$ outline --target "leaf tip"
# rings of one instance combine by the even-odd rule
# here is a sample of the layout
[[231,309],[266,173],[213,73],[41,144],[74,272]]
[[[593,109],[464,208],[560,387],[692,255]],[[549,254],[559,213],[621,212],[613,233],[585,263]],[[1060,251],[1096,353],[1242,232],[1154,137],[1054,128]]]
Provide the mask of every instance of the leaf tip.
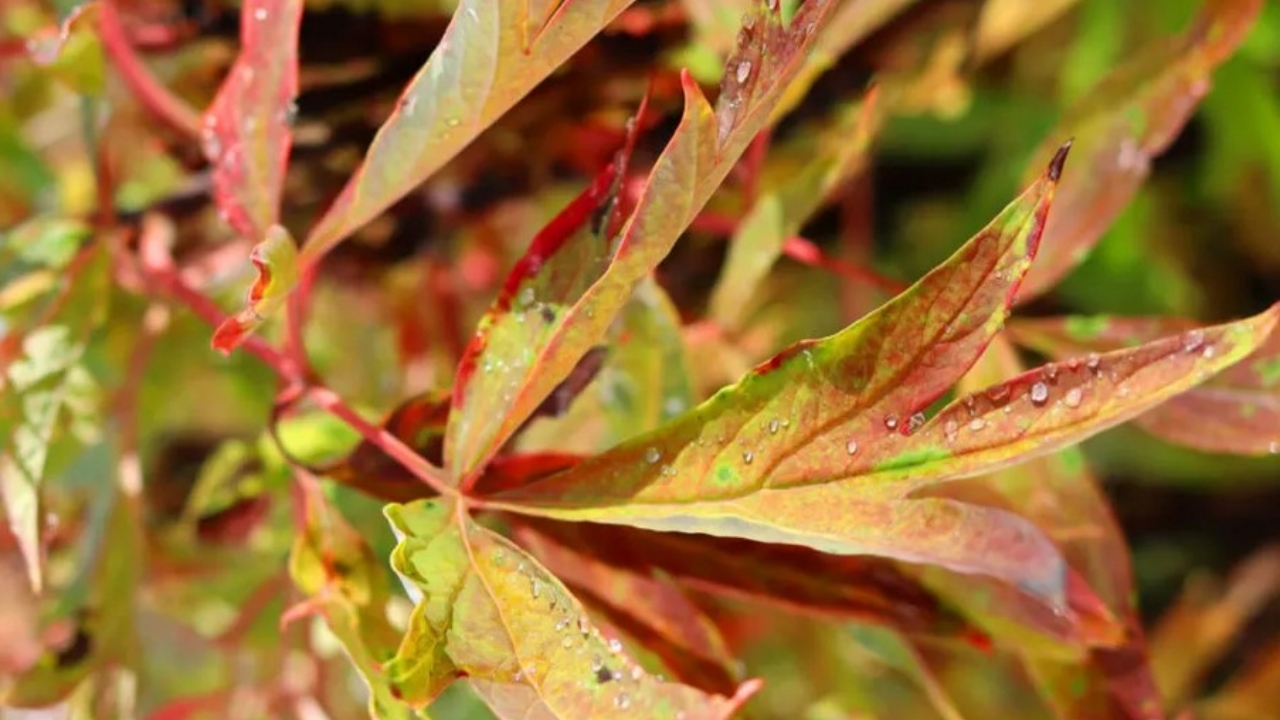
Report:
[[1071,138],[1061,145],[1050,162],[1048,169],[1048,176],[1051,181],[1056,182],[1060,180],[1061,174],[1067,158],[1075,138]]

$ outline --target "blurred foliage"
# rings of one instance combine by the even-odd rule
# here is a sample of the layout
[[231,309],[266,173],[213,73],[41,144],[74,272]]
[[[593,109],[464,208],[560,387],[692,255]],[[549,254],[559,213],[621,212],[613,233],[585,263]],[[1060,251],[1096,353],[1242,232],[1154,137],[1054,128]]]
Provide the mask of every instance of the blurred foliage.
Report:
[[[433,582],[478,597],[484,583],[533,583],[532,599],[577,613],[587,651],[611,658],[621,637],[632,655],[615,668],[639,688],[579,717],[621,717],[633,702],[670,702],[690,719],[734,711],[764,678],[742,718],[1177,718],[1280,719],[1280,457],[1280,428],[1254,423],[1251,450],[1186,446],[1140,422],[945,493],[1033,518],[1092,588],[1083,624],[1124,626],[1132,645],[1066,642],[1013,585],[909,563],[721,543],[667,546],[634,527],[560,546],[537,523],[495,511],[446,529],[409,526],[427,489],[348,418],[334,417],[334,396],[431,463],[444,465],[457,363],[532,239],[631,141],[633,170],[652,168],[681,117],[683,67],[710,96],[744,88],[781,46],[734,64],[747,0],[639,0],[598,29],[584,20],[557,26],[550,39],[581,35],[586,46],[504,58],[495,95],[475,104],[465,83],[456,104],[476,116],[446,142],[455,117],[417,126],[440,85],[401,95],[440,44],[453,13],[491,7],[482,0],[308,0],[301,10],[296,95],[285,78],[262,89],[269,62],[237,64],[243,24],[289,2],[8,0],[0,4],[0,399],[0,718],[294,718],[515,716],[501,682],[551,668],[490,667],[483,652],[462,663],[455,638],[414,602]],[[600,341],[612,351],[574,365],[497,440],[480,491],[507,490],[670,422],[794,341],[834,334],[943,262],[1040,172],[1076,109],[1108,96],[1098,84],[1174,36],[1188,41],[1170,57],[1188,58],[1205,6],[1237,11],[1247,0],[842,0],[783,93],[759,102],[761,132],[730,133],[743,158],[692,182],[709,197],[653,274],[617,298],[618,318]],[[1194,65],[1187,122],[1140,151],[1132,199],[1074,255],[1041,249],[1066,279],[1025,300],[1018,317],[1160,316],[1210,323],[1257,313],[1280,295],[1280,3],[1264,2],[1237,49]],[[296,267],[292,239],[325,218],[389,117],[406,128],[367,175],[367,219],[329,221],[329,246]],[[230,161],[208,141],[207,107],[238,123],[233,142],[288,156],[287,172],[220,192]],[[1273,355],[1251,358],[1250,380],[1205,385],[1235,407],[1280,408],[1280,368]],[[978,368],[988,386],[1065,352],[1002,335]],[[561,620],[490,588],[471,630],[492,640],[490,617],[510,612],[548,638]],[[511,565],[414,565],[420,545],[455,559],[468,538],[510,554]],[[1077,146],[1074,193],[1096,201],[1119,187]],[[211,332],[255,285],[229,357],[209,350]],[[645,176],[621,173],[602,221],[639,203]],[[1142,135],[1152,124],[1124,93],[1104,117]],[[213,105],[225,87],[253,90],[256,105]],[[1127,344],[1065,332],[1083,353]],[[565,649],[555,666],[610,671]],[[811,571],[810,579],[764,573],[765,563]],[[428,645],[448,672],[414,665]],[[429,709],[411,709],[396,698],[408,686]],[[385,501],[409,503],[394,524],[384,517]],[[561,4],[528,1],[538,23]],[[592,273],[587,251],[563,266]],[[1131,593],[1097,584],[1118,572]],[[429,70],[420,80],[447,84],[454,76]],[[495,390],[493,420],[512,405]],[[637,591],[653,603],[628,608]],[[784,18],[804,11],[782,0]]]

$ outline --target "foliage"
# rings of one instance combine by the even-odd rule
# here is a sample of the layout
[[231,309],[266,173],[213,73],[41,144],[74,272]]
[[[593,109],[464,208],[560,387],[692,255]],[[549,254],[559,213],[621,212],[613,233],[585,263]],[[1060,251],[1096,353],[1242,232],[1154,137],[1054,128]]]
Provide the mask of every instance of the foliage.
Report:
[[[15,1],[0,8],[0,479],[0,705],[81,718],[862,718],[1255,719],[1278,718],[1280,570],[1273,513],[1241,511],[1245,490],[1274,505],[1280,443],[1280,248],[1274,241],[1280,194],[1280,6],[1257,0],[657,0],[90,2]],[[1178,478],[1233,511],[1209,518],[1210,551],[1185,513],[1150,511],[1175,532],[1144,535],[1144,505]]]

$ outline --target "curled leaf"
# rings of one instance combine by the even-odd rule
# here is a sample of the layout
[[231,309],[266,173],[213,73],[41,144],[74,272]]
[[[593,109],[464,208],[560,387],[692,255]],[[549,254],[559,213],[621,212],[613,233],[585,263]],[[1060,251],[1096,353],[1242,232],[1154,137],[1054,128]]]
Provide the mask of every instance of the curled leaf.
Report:
[[257,278],[247,295],[245,308],[234,316],[225,320],[216,330],[212,339],[212,346],[227,355],[240,344],[259,326],[278,309],[288,295],[298,277],[297,250],[292,238],[284,228],[274,224],[267,231],[264,240],[253,248],[249,257],[257,272]]

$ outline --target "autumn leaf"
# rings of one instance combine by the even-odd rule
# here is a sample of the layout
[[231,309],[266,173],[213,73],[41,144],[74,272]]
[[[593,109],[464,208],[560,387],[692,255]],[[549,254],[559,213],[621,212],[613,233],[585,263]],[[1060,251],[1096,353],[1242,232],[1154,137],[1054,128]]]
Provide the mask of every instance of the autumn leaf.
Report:
[[201,138],[204,152],[211,165],[215,201],[226,222],[242,236],[261,242],[278,219],[280,200],[292,142],[291,124],[298,81],[298,35],[304,3],[300,0],[245,0],[240,12],[242,49],[212,104],[203,114]]
[[973,361],[999,327],[1047,211],[1056,171],[1052,171],[953,257],[898,298],[832,338],[796,344],[682,418],[522,491],[498,495],[496,505],[514,512],[805,545],[831,553],[874,554],[1002,578],[1060,604],[1066,591],[1064,569],[1050,542],[1027,521],[1004,511],[935,498],[913,498],[911,494],[939,481],[970,476],[1050,452],[1132,417],[1250,354],[1276,323],[1280,306],[1254,318],[1201,331],[1210,353],[1187,353],[1179,336],[1087,363],[1080,361],[1048,366],[950,404],[929,421],[922,413]]
[[1049,134],[1029,164],[1028,175],[1036,174],[1064,137],[1075,137],[1075,160],[1064,172],[1056,211],[1045,229],[1039,261],[1028,275],[1018,302],[1027,302],[1049,290],[1068,274],[1089,252],[1135,195],[1150,171],[1150,162],[1175,140],[1208,90],[1213,70],[1233,53],[1252,25],[1263,4],[1262,0],[1206,0],[1198,17],[1183,35],[1150,47],[1108,75],[1066,114],[1059,126]]
[[441,502],[421,501],[408,505],[389,505],[386,513],[400,540],[391,562],[418,603],[400,651],[385,666],[400,696],[417,707],[430,701],[454,680],[464,677],[499,718],[688,718],[728,718],[754,689],[755,683],[744,684],[733,698],[712,695],[649,675],[625,654],[618,639],[606,639],[592,625],[580,604],[555,577],[513,543],[477,525],[458,508]]
[[686,108],[674,135],[652,169],[633,211],[619,222],[621,230],[600,235],[592,216],[608,217],[617,210],[608,191],[614,180],[608,170],[540,234],[510,275],[496,303],[481,324],[460,365],[445,447],[447,468],[465,483],[498,449],[604,334],[634,288],[665,256],[732,167],[758,130],[764,127],[775,102],[798,68],[813,34],[834,3],[807,2],[785,27],[776,7],[762,1],[745,21],[739,50],[729,61],[714,111],[688,73],[681,76]]
[[329,210],[313,228],[305,244],[303,262],[309,264],[433,174],[584,45],[635,0],[568,0],[564,2],[529,2],[525,0],[461,0],[437,48],[401,95],[397,109],[376,134],[363,162]]
[[[522,492],[499,497],[513,510],[554,516],[803,545],[839,554],[877,554],[1005,576],[1025,572],[1028,557],[1042,558],[1052,552],[1047,542],[1026,523],[1010,515],[934,500],[905,502],[905,495],[919,484],[885,482],[903,478],[931,453],[919,454],[910,435],[924,416],[915,417],[955,382],[1000,327],[1019,280],[1029,266],[1066,149],[1047,173],[948,261],[895,300],[829,339],[801,342],[760,366],[743,380],[655,432],[638,437]],[[934,460],[950,455],[938,447]],[[825,506],[841,514],[815,512]]]
[[[1222,373],[1135,419],[1136,424],[1159,438],[1202,451],[1246,455],[1280,454],[1280,333],[1273,332],[1268,340],[1250,356]],[[1193,352],[1204,343],[1193,321],[1173,318],[1067,317],[1016,321],[1011,327],[1012,337],[1021,344],[1056,358],[1129,347],[1166,335],[1182,333],[1189,352]]]

